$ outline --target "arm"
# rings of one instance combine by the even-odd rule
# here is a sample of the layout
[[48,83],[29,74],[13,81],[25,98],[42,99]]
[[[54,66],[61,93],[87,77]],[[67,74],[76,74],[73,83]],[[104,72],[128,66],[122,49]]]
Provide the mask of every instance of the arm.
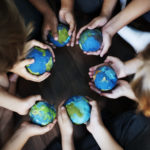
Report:
[[71,35],[71,40],[67,45],[67,46],[71,46],[73,47],[74,45],[76,33],[76,24],[74,16],[74,11],[73,13],[74,7],[74,0],[61,0],[61,8],[59,12],[59,17],[60,21],[64,23],[69,25],[69,29],[68,33],[70,37]]
[[115,140],[109,132],[104,125],[102,121],[101,116],[99,112],[99,109],[97,104],[96,101],[92,100],[88,103],[90,103],[92,107],[91,113],[90,120],[86,126],[88,131],[92,134],[97,143],[102,150],[123,150],[123,149]]
[[58,123],[60,130],[61,134],[62,148],[64,150],[75,150],[74,146],[73,137],[73,126],[70,120],[64,107],[62,107],[62,106],[64,102],[64,101],[59,105],[58,110]]
[[41,100],[41,96],[40,95],[32,96],[22,99],[19,98],[10,94],[2,88],[0,88],[0,106],[15,112],[21,115],[26,115],[31,107],[34,105],[37,100]]
[[27,122],[23,123],[21,126],[14,134],[4,146],[2,149],[3,150],[21,150],[30,137],[38,135],[40,135],[44,134],[49,131],[53,128],[56,122],[56,119],[54,122],[49,124],[49,125],[42,127],[41,127],[37,125],[31,124]]
[[107,32],[112,36],[118,32],[122,27],[126,25],[132,21],[145,13],[150,10],[150,1],[148,0],[133,0],[127,5],[128,6],[124,9],[114,17],[104,26],[103,30]]
[[[78,44],[78,41],[80,37],[80,34],[86,29],[93,29],[99,27],[103,27],[108,21],[111,16],[115,6],[117,2],[117,0],[104,0],[103,2],[102,9],[99,16],[95,18],[89,23],[81,28],[78,33],[76,37],[76,41],[77,41],[76,43]],[[84,52],[85,54],[92,55],[100,55],[101,51],[102,46],[99,51],[98,49],[96,52]]]
[[52,34],[56,41],[58,38],[57,32],[57,28],[58,22],[56,16],[52,9],[46,0],[29,0],[42,14],[44,18],[43,23],[42,31],[43,33],[43,38],[46,42],[47,38],[47,36],[50,30],[51,32],[52,30]]

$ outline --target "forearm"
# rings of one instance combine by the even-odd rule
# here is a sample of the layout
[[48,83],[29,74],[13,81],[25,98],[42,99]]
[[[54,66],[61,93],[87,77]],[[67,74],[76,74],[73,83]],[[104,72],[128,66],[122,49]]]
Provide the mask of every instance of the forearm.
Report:
[[114,9],[117,2],[117,0],[104,0],[103,2],[102,9],[100,15],[101,16],[105,16],[108,20],[110,18]]
[[125,62],[125,72],[127,76],[133,74],[137,72],[137,71],[140,67],[141,65],[142,67],[143,63],[142,59],[138,58],[140,57],[136,57],[130,60]]
[[4,146],[2,149],[3,150],[21,150],[29,138],[25,132],[22,128],[21,128],[17,130],[14,134]]
[[74,0],[61,0],[61,9],[66,9],[70,11],[73,11],[74,7]]
[[74,145],[73,139],[73,135],[70,136],[62,135],[62,149],[65,150],[75,150]]
[[54,13],[50,6],[46,0],[28,0],[40,11],[43,15],[47,14],[52,15],[50,14],[54,14]]
[[150,10],[150,1],[148,0],[133,0],[127,5],[128,6],[124,9],[110,20],[104,27],[103,29],[104,31],[109,33],[112,36],[118,32],[122,27],[126,25],[132,21],[145,13]]
[[18,112],[17,108],[20,107],[18,105],[20,104],[20,100],[16,97],[10,94],[2,88],[0,88],[0,106],[10,110],[13,111]]
[[123,150],[123,149],[114,139],[107,129],[103,126],[99,126],[98,128],[97,126],[97,130],[95,130],[92,134],[97,143],[102,150]]

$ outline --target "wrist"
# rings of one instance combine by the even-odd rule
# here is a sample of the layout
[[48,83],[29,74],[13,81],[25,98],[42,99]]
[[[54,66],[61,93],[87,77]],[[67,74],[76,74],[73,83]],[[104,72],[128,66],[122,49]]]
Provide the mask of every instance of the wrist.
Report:
[[109,22],[107,23],[103,26],[102,31],[103,33],[107,33],[110,37],[112,37],[118,32],[115,32],[115,30],[110,24],[109,26]]

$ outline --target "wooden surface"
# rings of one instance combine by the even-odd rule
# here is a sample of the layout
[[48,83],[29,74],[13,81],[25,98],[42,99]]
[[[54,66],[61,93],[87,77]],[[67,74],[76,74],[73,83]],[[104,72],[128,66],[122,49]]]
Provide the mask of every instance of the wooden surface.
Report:
[[[49,102],[49,103],[54,104],[56,108],[61,101],[67,99],[72,96],[77,95],[89,96],[103,103],[104,109],[109,109],[112,113],[117,114],[126,110],[129,109],[129,105],[132,104],[127,99],[123,100],[111,100],[101,97],[97,94],[91,91],[87,83],[90,81],[88,74],[89,67],[102,63],[106,56],[103,59],[98,56],[90,56],[84,55],[78,46],[72,48],[68,47],[58,48],[54,50],[56,57],[56,63],[55,63],[51,73],[52,73],[50,77],[44,81],[40,83],[36,83],[30,82],[20,78],[18,84],[17,90],[20,96],[24,97],[35,94],[42,94],[43,98]],[[57,125],[51,132],[44,135],[30,138],[30,139],[24,147],[24,150],[43,150],[54,138],[59,137],[59,129]],[[109,53],[111,55],[119,56],[122,60],[126,60],[131,58],[135,55],[131,47],[123,41],[120,37],[116,36],[113,41],[113,43]],[[1,130],[0,136],[1,144],[3,141],[3,136],[5,135],[7,140],[8,136],[3,132],[2,127],[6,129],[12,127],[15,131],[15,129],[22,119],[19,115],[15,115],[14,120],[17,120],[12,125],[7,123],[8,121],[0,121],[0,132]],[[83,137],[86,131],[84,126],[75,126],[74,129],[75,138]],[[9,116],[12,114],[4,114],[0,116],[0,117]],[[11,118],[7,119],[10,120]]]

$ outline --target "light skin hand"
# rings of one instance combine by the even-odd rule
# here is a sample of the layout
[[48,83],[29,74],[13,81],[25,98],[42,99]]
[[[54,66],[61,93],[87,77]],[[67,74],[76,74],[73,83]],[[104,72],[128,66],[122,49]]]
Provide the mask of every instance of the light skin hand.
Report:
[[17,150],[21,150],[30,137],[38,135],[42,135],[48,132],[53,128],[56,123],[56,119],[55,121],[52,122],[54,123],[51,123],[46,126],[42,127],[37,125],[31,124],[28,122],[26,122],[22,123],[20,127],[8,141],[4,146],[2,149],[3,150],[13,150],[11,149]]
[[62,23],[70,25],[69,26],[69,30],[68,33],[70,37],[71,35],[71,41],[66,45],[69,46],[73,47],[74,45],[76,33],[76,23],[74,17],[73,12],[66,8],[61,8],[59,12],[59,18]]
[[102,126],[104,126],[103,121],[102,122],[100,111],[98,105],[96,101],[88,98],[89,99],[89,103],[91,106],[92,107],[91,112],[90,120],[89,121],[86,125],[87,130],[91,133],[96,133],[97,127]]
[[62,106],[64,103],[64,101],[59,105],[58,110],[58,123],[60,130],[61,133],[62,147],[63,150],[75,150],[74,146],[73,137],[73,125],[68,115],[64,106]]
[[126,68],[124,62],[122,62],[119,58],[111,56],[108,56],[105,60],[104,62],[106,63],[110,63],[108,64],[114,69],[116,73],[118,78],[122,78],[127,76],[126,73]]
[[[21,61],[17,63],[16,63],[10,71],[11,72],[12,72],[19,75],[20,76],[27,80],[33,81],[36,82],[40,82],[44,80],[50,76],[50,74],[51,73],[47,72],[39,76],[33,75],[28,72],[26,68],[26,66],[31,64],[34,63],[34,59],[26,59]],[[28,42],[27,43],[25,46],[25,51],[29,50],[30,49],[35,46],[41,47],[41,48],[45,49],[49,49],[52,54],[54,62],[55,62],[55,56],[53,50],[47,45],[42,43],[35,40],[32,40]]]
[[104,125],[101,117],[101,113],[99,109],[99,107],[96,101],[92,100],[89,101],[89,102],[91,106],[92,106],[90,119],[86,126],[88,131],[92,134],[95,140],[99,146],[102,150],[110,150],[108,149],[117,150],[123,150],[123,149],[113,138],[109,132]]
[[68,115],[64,106],[63,107],[64,102],[64,100],[58,107],[58,126],[59,124],[60,131],[63,137],[64,135],[67,136],[67,135],[70,136],[71,135],[72,137],[73,133],[73,125]]
[[37,101],[41,101],[42,99],[40,95],[36,95],[34,96],[30,96],[26,98],[22,99],[20,99],[18,106],[18,108],[16,105],[17,113],[21,115],[25,115],[28,114],[28,113],[30,109],[36,102]]
[[52,32],[52,36],[53,36],[55,40],[58,40],[58,35],[57,30],[58,22],[55,14],[52,12],[51,15],[48,13],[47,13],[43,15],[44,17],[43,24],[42,28],[43,38],[44,41],[54,47],[52,48],[55,48],[55,46],[51,43],[47,41],[47,37],[50,31]]
[[[87,29],[93,29],[104,26],[107,21],[107,18],[104,16],[99,16],[95,18],[90,22],[90,23],[81,28],[77,34],[76,39],[76,44],[79,44],[79,39],[82,32]],[[101,44],[101,48],[95,52],[84,52],[85,54],[90,55],[100,55],[102,47],[102,46]]]

